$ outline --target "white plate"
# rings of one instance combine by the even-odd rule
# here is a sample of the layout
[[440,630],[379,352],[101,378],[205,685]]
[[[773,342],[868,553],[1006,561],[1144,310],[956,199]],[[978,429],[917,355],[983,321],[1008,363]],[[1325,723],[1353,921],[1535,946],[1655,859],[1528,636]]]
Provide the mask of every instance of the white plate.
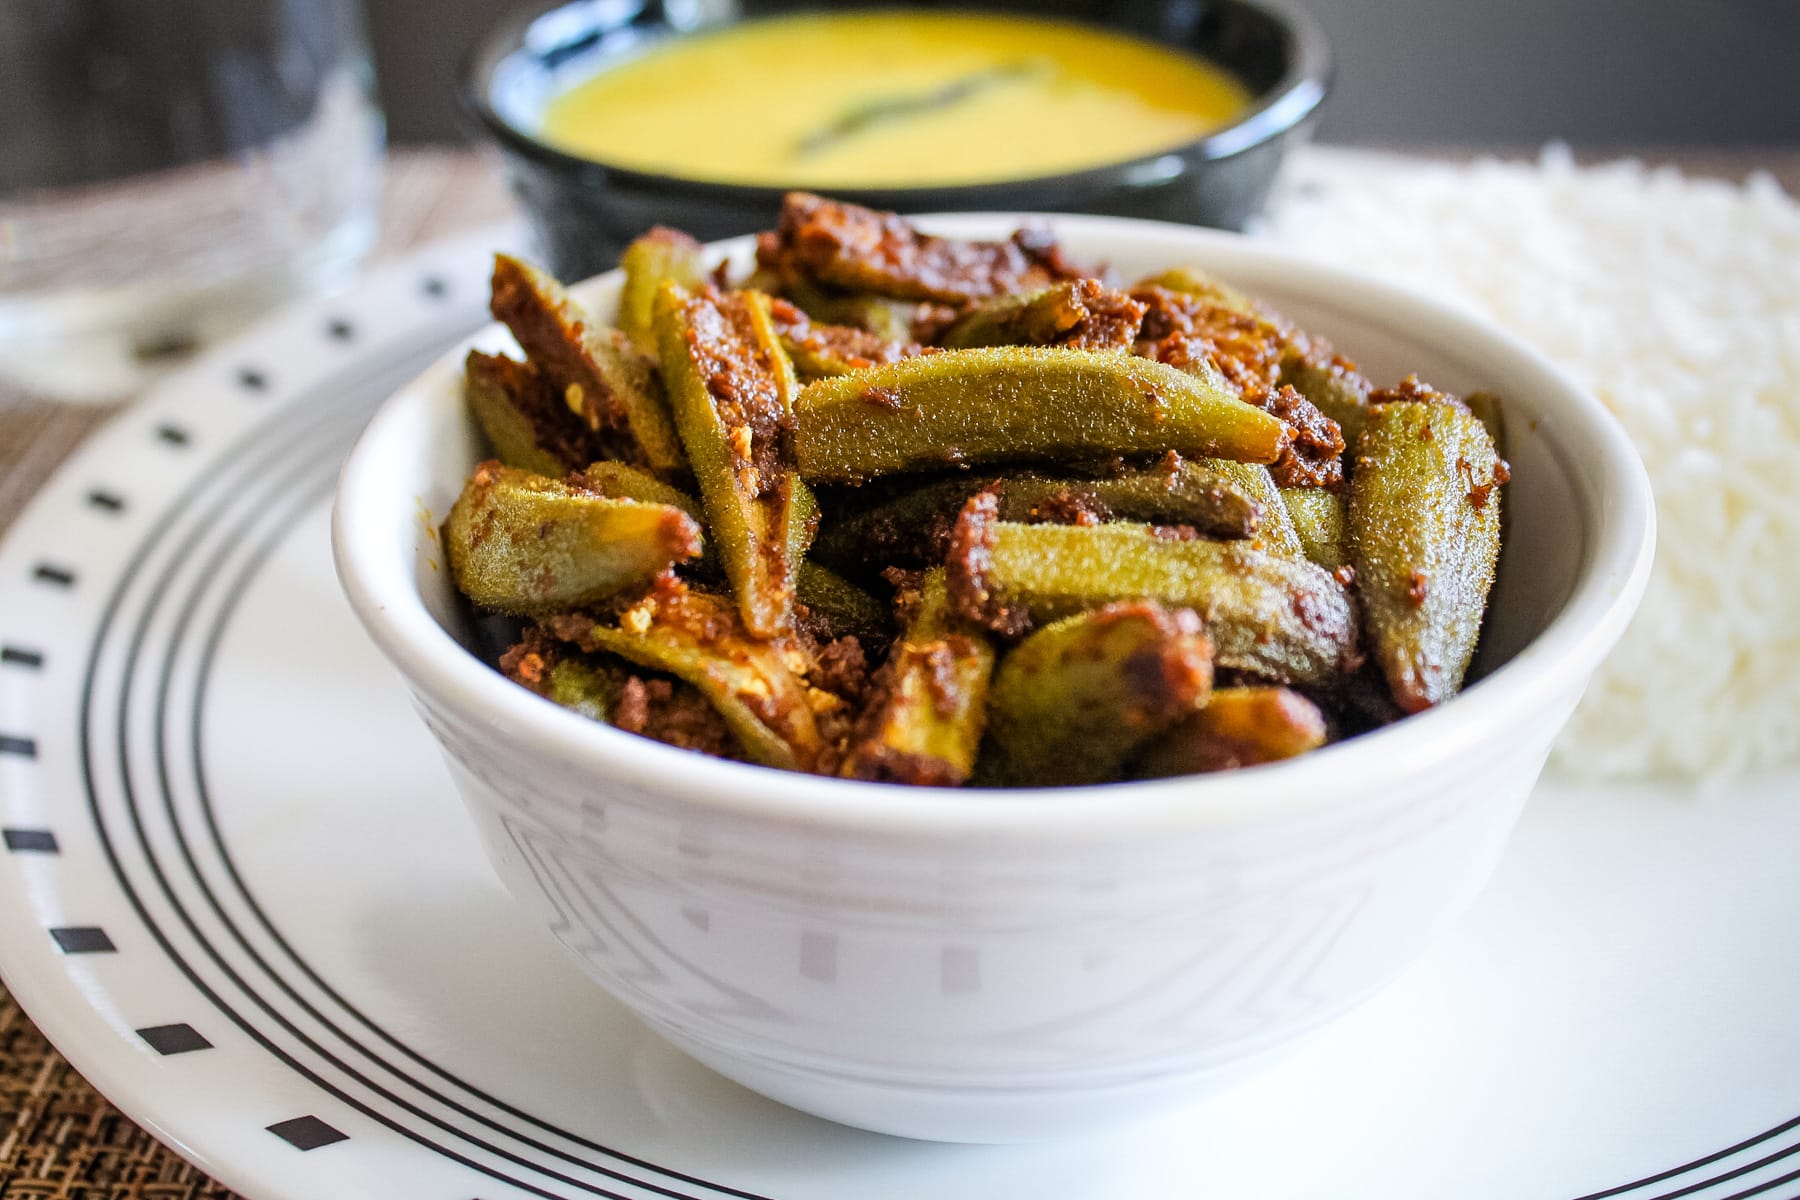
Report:
[[327,500],[338,460],[373,405],[483,317],[485,255],[500,234],[490,231],[428,250],[341,298],[307,305],[209,358],[116,421],[54,478],[0,549],[0,961],[18,1000],[72,1061],[123,1109],[200,1166],[252,1198],[741,1197],[773,1200],[1291,1198],[1536,1200],[1800,1197],[1800,871],[1800,776],[1768,777],[1704,804],[1647,789],[1540,791],[1490,894],[1426,962],[1356,1013],[1238,1091],[1127,1132],[1039,1147],[934,1146],[846,1130],[789,1111],[728,1084],[665,1046],[590,984],[500,891],[401,687],[356,627],[331,578]]

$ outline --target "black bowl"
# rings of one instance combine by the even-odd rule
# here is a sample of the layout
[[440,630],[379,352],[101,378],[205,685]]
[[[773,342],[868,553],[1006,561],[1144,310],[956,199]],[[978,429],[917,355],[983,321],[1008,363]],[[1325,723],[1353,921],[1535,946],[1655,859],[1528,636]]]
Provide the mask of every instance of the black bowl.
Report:
[[[1161,153],[1073,173],[976,185],[832,189],[835,198],[897,211],[1065,211],[1140,217],[1237,229],[1262,207],[1286,148],[1305,132],[1329,85],[1330,59],[1324,36],[1312,19],[1288,0],[980,0],[916,6],[995,11],[1089,22],[1197,53],[1236,75],[1252,91],[1253,105],[1241,119],[1195,142]],[[624,169],[561,152],[536,139],[530,131],[544,103],[565,82],[662,38],[799,9],[871,7],[856,3],[799,5],[772,0],[579,0],[513,16],[476,48],[465,63],[461,80],[462,103],[500,147],[551,270],[569,280],[611,269],[625,245],[655,224],[671,225],[707,241],[770,226],[784,188],[722,184]]]

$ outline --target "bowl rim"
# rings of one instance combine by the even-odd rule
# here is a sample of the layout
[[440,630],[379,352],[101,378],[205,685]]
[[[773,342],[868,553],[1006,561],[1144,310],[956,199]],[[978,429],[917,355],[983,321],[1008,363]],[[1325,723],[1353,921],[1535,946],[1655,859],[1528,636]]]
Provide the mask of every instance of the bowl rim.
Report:
[[[1022,223],[1044,224],[1060,235],[1147,246],[1165,244],[1231,276],[1232,263],[1292,273],[1351,308],[1382,313],[1383,324],[1437,344],[1469,344],[1523,369],[1557,418],[1543,423],[1548,443],[1577,497],[1587,544],[1565,603],[1515,655],[1448,703],[1291,760],[1219,774],[1056,788],[979,789],[902,786],[817,776],[719,759],[616,730],[551,704],[508,680],[462,645],[426,609],[410,559],[383,553],[396,521],[416,522],[415,505],[396,504],[391,518],[365,516],[381,489],[383,448],[397,429],[436,402],[470,347],[504,332],[494,323],[473,334],[383,402],[349,454],[340,475],[332,512],[332,546],[339,581],[360,622],[417,693],[534,754],[714,815],[855,834],[935,840],[988,836],[1019,840],[1109,839],[1246,821],[1282,821],[1344,811],[1345,797],[1378,793],[1366,783],[1428,774],[1498,730],[1523,724],[1539,711],[1546,697],[1578,692],[1629,621],[1647,584],[1654,552],[1656,522],[1650,482],[1632,444],[1602,403],[1546,358],[1504,330],[1413,290],[1227,232],[1136,219],[1058,214],[1000,213],[923,215],[912,220],[948,236],[1001,236]],[[754,234],[709,244],[710,253],[746,251]],[[576,286],[589,292],[617,284],[616,270]]]
[[[1017,205],[1022,193],[1040,189],[1084,193],[1144,183],[1167,183],[1189,172],[1189,160],[1209,162],[1230,158],[1275,140],[1302,125],[1321,106],[1332,84],[1334,66],[1327,37],[1310,13],[1293,0],[1221,0],[1271,17],[1287,32],[1292,55],[1280,79],[1233,122],[1198,139],[1141,156],[1076,171],[981,183],[904,186],[831,187],[832,197],[883,208],[915,209],[925,205],[974,209]],[[516,127],[497,111],[489,99],[491,77],[499,64],[523,48],[526,32],[539,18],[592,0],[558,0],[513,14],[474,44],[461,58],[455,89],[463,110],[494,140],[512,153],[564,174],[605,178],[612,187],[653,191],[680,189],[692,199],[772,208],[792,186],[733,183],[630,168],[563,151]],[[899,7],[879,0],[867,9]]]

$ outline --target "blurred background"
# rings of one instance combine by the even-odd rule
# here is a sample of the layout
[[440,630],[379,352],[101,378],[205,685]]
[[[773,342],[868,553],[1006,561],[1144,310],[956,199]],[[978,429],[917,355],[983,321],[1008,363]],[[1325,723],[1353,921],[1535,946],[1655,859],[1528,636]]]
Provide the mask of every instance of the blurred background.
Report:
[[[1780,145],[1800,142],[1800,0],[1305,0],[1330,37],[1339,66],[1335,89],[1317,128],[1320,140],[1361,144],[1533,146],[1555,137],[1581,148]],[[455,66],[462,53],[509,5],[500,0],[366,0],[381,98],[394,142],[440,141],[465,135],[451,93]]]

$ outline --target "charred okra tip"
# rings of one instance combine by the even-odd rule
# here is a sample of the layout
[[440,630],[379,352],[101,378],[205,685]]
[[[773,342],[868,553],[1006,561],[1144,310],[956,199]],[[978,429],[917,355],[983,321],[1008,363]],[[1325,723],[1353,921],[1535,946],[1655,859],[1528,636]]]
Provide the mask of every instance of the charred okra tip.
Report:
[[582,717],[684,748],[769,766],[874,782],[935,786],[1060,786],[1220,772],[1281,761],[1454,696],[1477,646],[1502,540],[1501,400],[1485,392],[1460,400],[1411,377],[1379,389],[1324,340],[1202,269],[1177,265],[1127,288],[1082,267],[1040,230],[993,242],[935,238],[890,215],[796,193],[758,244],[755,269],[736,279],[684,233],[658,228],[628,247],[613,327],[528,263],[496,261],[492,310],[512,331],[524,358],[475,353],[466,361],[466,399],[493,455],[472,472],[443,529],[452,578],[470,603],[519,631],[495,665],[513,682]]

